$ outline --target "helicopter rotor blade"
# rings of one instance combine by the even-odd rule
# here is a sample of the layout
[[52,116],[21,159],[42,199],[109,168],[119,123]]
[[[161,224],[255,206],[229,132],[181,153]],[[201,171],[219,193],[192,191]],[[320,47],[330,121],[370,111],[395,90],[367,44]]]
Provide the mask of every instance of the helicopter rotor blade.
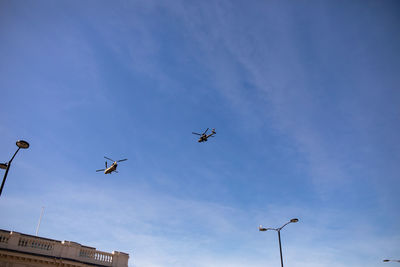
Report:
[[203,134],[206,134],[209,129],[208,127],[204,132]]
[[105,158],[113,162],[114,162],[114,160],[104,156],[104,158]]
[[103,171],[106,169],[98,169],[100,170],[96,170],[96,172]]
[[201,136],[201,134],[193,132],[191,133],[197,135]]
[[119,162],[120,162],[128,160],[126,159],[122,159],[120,160],[116,161]]

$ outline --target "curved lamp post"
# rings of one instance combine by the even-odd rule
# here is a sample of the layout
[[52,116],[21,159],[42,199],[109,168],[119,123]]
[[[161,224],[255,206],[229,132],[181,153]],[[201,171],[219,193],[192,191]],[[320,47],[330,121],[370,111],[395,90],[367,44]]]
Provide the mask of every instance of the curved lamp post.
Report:
[[391,262],[389,261],[396,262],[400,262],[400,260],[396,260],[384,259],[383,262]]
[[282,252],[281,243],[280,232],[287,224],[292,223],[297,223],[299,220],[297,218],[293,218],[288,222],[286,223],[282,226],[278,228],[266,228],[262,227],[262,225],[259,226],[259,231],[263,231],[272,230],[277,231],[278,235],[279,245],[280,251],[281,267],[283,267],[283,261]]
[[17,151],[14,154],[10,161],[6,163],[0,163],[0,168],[6,170],[4,176],[1,186],[0,191],[0,197],[6,180],[9,169],[14,158],[20,149],[25,149],[29,148],[29,143],[23,140],[18,140],[16,143],[16,144],[18,147]]

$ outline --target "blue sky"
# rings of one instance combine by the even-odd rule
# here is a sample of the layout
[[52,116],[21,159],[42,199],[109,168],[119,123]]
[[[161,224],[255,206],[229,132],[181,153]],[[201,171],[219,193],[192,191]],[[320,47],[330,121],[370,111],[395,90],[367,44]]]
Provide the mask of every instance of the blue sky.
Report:
[[[105,251],[117,250],[129,253],[131,267],[191,266],[200,267],[279,266],[279,249],[275,232],[257,232],[258,224],[276,228],[294,217],[300,218],[299,223],[288,225],[282,232],[283,253],[286,266],[310,267],[329,266],[381,266],[383,258],[400,258],[399,204],[400,120],[400,37],[398,33],[400,5],[395,1],[35,1],[4,1],[0,3],[0,59],[1,121],[0,161],[8,161],[15,149],[16,139],[26,139],[32,146],[18,154],[9,173],[0,203],[0,228],[34,235],[42,206],[46,208],[39,235],[55,239],[75,241]],[[106,175],[94,172],[104,165],[104,156],[130,159],[120,164],[118,174]],[[199,132],[208,127],[217,129],[216,137],[206,143],[198,144],[192,131]]]

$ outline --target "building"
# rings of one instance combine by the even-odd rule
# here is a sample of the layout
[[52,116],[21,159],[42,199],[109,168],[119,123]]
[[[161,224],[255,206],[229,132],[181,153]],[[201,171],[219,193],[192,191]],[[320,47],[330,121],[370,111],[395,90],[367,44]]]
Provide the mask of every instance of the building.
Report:
[[55,266],[64,267],[128,267],[129,254],[115,251],[111,253],[99,251],[92,247],[84,246],[78,243],[69,241],[61,241],[29,235],[16,232],[5,231],[0,229],[0,267],[40,267],[44,266],[49,267]]

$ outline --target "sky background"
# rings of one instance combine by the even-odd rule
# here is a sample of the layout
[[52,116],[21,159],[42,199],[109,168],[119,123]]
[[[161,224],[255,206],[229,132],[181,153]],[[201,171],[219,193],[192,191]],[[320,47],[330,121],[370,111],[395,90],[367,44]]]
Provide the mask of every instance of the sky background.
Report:
[[[59,240],[70,240],[105,251],[122,251],[130,254],[129,267],[244,267],[279,266],[280,262],[276,232],[259,232],[257,226],[278,227],[293,218],[299,218],[299,223],[287,225],[281,233],[285,265],[301,267],[384,266],[383,258],[400,259],[400,134],[400,5],[398,1],[158,1],[18,1],[0,0],[0,161],[7,162],[16,150],[15,141],[22,138],[30,143],[30,148],[19,152],[14,161],[0,200],[0,228],[34,235],[42,207],[46,207],[38,235]],[[104,166],[104,156],[116,159],[129,158],[118,166],[119,173],[110,175],[94,172]],[[217,136],[201,144],[191,132],[200,132],[208,128],[216,128]]]

